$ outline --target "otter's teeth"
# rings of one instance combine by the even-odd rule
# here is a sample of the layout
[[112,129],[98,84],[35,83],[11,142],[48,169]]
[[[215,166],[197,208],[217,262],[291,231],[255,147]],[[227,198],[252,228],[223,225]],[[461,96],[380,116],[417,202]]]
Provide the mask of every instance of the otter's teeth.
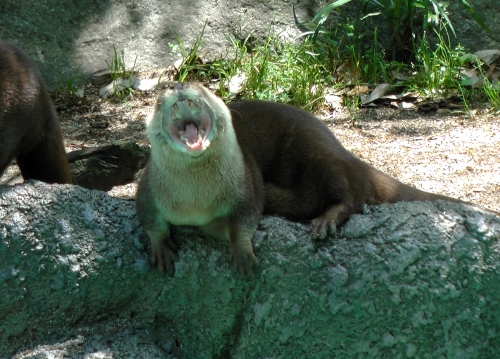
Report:
[[181,130],[180,132],[179,130],[179,138],[186,143],[188,142],[188,140],[186,136],[185,137],[185,132]]
[[202,138],[205,133],[205,132],[201,125],[200,126],[199,124],[198,129],[199,138]]

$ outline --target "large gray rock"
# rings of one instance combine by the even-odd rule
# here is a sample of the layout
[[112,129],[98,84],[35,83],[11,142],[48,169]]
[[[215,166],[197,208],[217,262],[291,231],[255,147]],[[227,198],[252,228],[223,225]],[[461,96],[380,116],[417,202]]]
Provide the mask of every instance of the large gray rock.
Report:
[[486,31],[476,22],[472,18],[466,9],[457,1],[450,2],[449,11],[449,16],[453,23],[455,31],[457,36],[452,38],[454,44],[460,44],[472,52],[488,49],[500,49],[500,37],[498,29],[500,28],[500,18],[498,15],[500,12],[500,2],[487,0],[476,0],[467,2],[472,5],[477,15],[491,31]]
[[263,217],[255,237],[255,251],[261,262],[259,271],[249,280],[230,272],[228,261],[228,244],[202,235],[192,228],[177,229],[175,236],[183,243],[174,278],[162,275],[149,267],[145,236],[137,221],[133,202],[115,199],[102,192],[86,190],[76,186],[29,182],[18,186],[0,186],[0,358],[9,358],[17,351],[25,350],[18,358],[290,358],[492,358],[500,356],[500,218],[457,204],[420,202],[370,207],[364,215],[354,215],[342,228],[339,235],[320,242],[313,241],[306,226],[276,218]]
[[[179,58],[178,51],[172,51],[170,44],[175,45],[177,34],[188,49],[201,33],[206,21],[206,26],[200,53],[206,59],[228,55],[231,49],[230,36],[241,39],[251,34],[256,38],[263,38],[270,31],[289,40],[300,33],[294,22],[291,0],[274,0],[258,1],[236,0],[226,1],[175,0],[171,1],[157,0],[136,1],[132,0],[84,0],[78,1],[50,0],[41,1],[35,0],[1,0],[0,5],[0,37],[21,45],[38,61],[45,79],[51,88],[57,80],[65,82],[79,65],[86,74],[107,68],[105,61],[111,61],[114,45],[118,51],[124,51],[127,66],[131,69],[137,56],[137,69],[150,70],[166,68]],[[315,5],[299,4],[296,11],[305,17],[307,9]]]

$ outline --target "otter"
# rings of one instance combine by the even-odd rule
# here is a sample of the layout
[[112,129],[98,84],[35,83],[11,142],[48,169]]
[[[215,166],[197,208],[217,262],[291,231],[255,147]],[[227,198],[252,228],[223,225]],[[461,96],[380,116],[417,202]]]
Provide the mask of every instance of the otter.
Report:
[[64,146],[60,125],[57,114],[43,81],[33,61],[17,47],[4,41],[0,41],[0,175],[15,157],[24,180],[34,179],[49,183],[73,183]]
[[253,253],[252,240],[259,218],[263,214],[279,215],[294,221],[310,220],[314,237],[324,238],[352,214],[361,213],[364,204],[372,205],[402,201],[444,200],[459,203],[469,204],[457,199],[422,191],[404,184],[369,165],[345,149],[322,121],[304,110],[288,105],[257,100],[247,100],[226,104],[199,83],[180,83],[170,86],[158,100],[146,127],[151,146],[151,156],[139,183],[136,200],[138,216],[151,242],[153,264],[163,271],[173,273],[178,247],[170,235],[170,225],[196,225],[210,234],[217,235],[229,241],[234,268],[251,274],[253,265],[259,262]]

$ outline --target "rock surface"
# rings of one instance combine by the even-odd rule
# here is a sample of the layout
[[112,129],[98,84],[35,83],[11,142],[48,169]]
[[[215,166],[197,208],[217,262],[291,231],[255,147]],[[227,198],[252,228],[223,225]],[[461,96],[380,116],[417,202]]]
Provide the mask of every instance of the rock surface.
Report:
[[367,208],[365,215],[353,215],[336,237],[320,242],[313,241],[306,226],[277,218],[263,217],[255,237],[255,252],[261,262],[259,272],[249,279],[241,278],[229,270],[227,244],[202,235],[192,228],[179,228],[174,235],[183,243],[175,276],[169,277],[156,272],[148,263],[147,242],[136,218],[134,203],[109,197],[106,193],[68,185],[48,185],[38,182],[28,182],[21,185],[0,187],[0,358],[295,358],[491,358],[500,356],[500,219],[473,208],[442,202],[401,203]]
[[[173,51],[171,45],[177,45],[176,35],[188,49],[200,35],[206,22],[200,54],[206,59],[228,55],[231,49],[229,35],[241,40],[251,34],[256,38],[265,37],[273,24],[272,32],[290,40],[301,32],[295,26],[292,10],[292,0],[251,1],[243,0],[220,1],[178,0],[169,1],[157,0],[136,1],[130,0],[85,0],[74,2],[59,0],[47,0],[42,2],[35,0],[3,0],[0,4],[0,37],[20,45],[38,61],[46,82],[52,88],[58,80],[65,83],[80,65],[80,70],[89,74],[95,71],[108,68],[105,61],[111,62],[114,46],[118,52],[124,51],[127,68],[132,68],[137,57],[136,69],[151,70],[166,68],[181,57],[179,50]],[[297,13],[304,16],[315,1],[297,5]]]
[[120,141],[104,146],[87,148],[71,152],[67,155],[74,184],[89,189],[95,189],[103,191],[108,191],[117,186],[133,182],[138,171],[146,166],[149,156],[149,148],[141,147],[134,142]]

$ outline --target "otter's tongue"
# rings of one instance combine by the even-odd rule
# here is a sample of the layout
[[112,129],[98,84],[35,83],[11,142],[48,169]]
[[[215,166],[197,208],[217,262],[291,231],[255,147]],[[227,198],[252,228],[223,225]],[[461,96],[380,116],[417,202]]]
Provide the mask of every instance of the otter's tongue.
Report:
[[198,149],[201,147],[202,143],[198,131],[198,129],[194,124],[190,124],[186,126],[184,134],[186,137],[188,146],[192,149]]

